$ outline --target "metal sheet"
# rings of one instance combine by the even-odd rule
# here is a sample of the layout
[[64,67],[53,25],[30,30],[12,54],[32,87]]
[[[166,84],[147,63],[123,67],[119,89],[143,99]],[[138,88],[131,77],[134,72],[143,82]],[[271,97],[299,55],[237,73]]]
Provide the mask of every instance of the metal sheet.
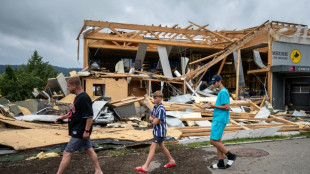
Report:
[[261,59],[260,53],[258,51],[254,51],[253,49],[254,59],[255,64],[261,68],[266,68],[266,67],[263,63]]
[[[33,122],[37,121],[48,122],[53,122],[59,117],[61,116],[57,115],[25,115],[27,116],[23,116],[15,117],[16,120],[25,121],[29,121]],[[68,119],[63,120],[66,122],[67,120]]]
[[[239,70],[239,88],[241,88],[245,87],[244,75],[243,71],[242,60],[240,55],[240,60],[239,67],[240,65]],[[236,51],[234,52],[233,53],[234,61],[235,65],[235,69],[237,72],[237,51]]]
[[117,108],[113,108],[116,114],[121,118],[126,117],[135,116],[137,115],[136,110],[134,104],[135,103],[132,103],[127,105],[116,107]]
[[100,112],[103,108],[107,102],[108,101],[94,101],[92,105],[93,112],[94,116],[93,114],[93,119],[96,120],[99,115]]
[[164,74],[164,76],[168,78],[172,78],[173,77],[172,74],[170,64],[168,58],[168,51],[166,47],[167,46],[162,46],[158,45],[157,47],[160,59],[161,64]]
[[124,64],[123,60],[120,60],[115,66],[115,72],[120,73],[125,73],[124,68]]
[[138,50],[136,56],[136,58],[134,64],[134,68],[136,69],[140,69],[142,68],[142,64],[143,64],[147,48],[148,45],[146,44],[139,44]]
[[63,74],[61,72],[56,78],[59,85],[65,96],[66,96],[70,93],[67,88],[67,83],[65,78]]
[[167,126],[170,127],[184,127],[184,126],[183,122],[178,119],[179,118],[171,117],[167,116],[166,118]]
[[185,73],[185,70],[188,62],[189,60],[189,58],[185,57],[181,57],[181,65],[182,75],[186,74]]

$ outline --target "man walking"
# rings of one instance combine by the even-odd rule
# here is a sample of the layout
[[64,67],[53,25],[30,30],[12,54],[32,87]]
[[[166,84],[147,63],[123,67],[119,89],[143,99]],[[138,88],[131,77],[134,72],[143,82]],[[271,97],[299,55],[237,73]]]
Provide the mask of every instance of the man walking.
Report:
[[[206,108],[214,108],[212,124],[211,129],[210,143],[217,148],[218,159],[219,159],[218,163],[211,166],[209,167],[213,168],[220,169],[225,169],[230,167],[234,162],[236,158],[236,155],[228,151],[222,143],[221,140],[224,130],[226,126],[229,122],[229,113],[230,105],[229,94],[226,88],[224,87],[222,77],[219,75],[214,75],[211,82],[214,86],[220,90],[218,94],[218,96],[215,105],[211,104]],[[228,160],[226,166],[225,166],[223,153],[227,156]]]
[[64,151],[63,154],[62,160],[59,167],[57,174],[62,174],[70,162],[72,153],[77,150],[81,151],[79,152],[85,151],[89,157],[95,169],[95,174],[102,174],[102,171],[99,165],[97,155],[92,147],[90,137],[92,130],[93,113],[92,106],[92,102],[90,98],[87,93],[83,91],[79,77],[71,77],[67,82],[67,88],[71,93],[76,95],[73,105],[69,113],[60,117],[55,120],[55,123],[60,123],[60,120],[67,119],[68,117],[69,134],[71,138]]

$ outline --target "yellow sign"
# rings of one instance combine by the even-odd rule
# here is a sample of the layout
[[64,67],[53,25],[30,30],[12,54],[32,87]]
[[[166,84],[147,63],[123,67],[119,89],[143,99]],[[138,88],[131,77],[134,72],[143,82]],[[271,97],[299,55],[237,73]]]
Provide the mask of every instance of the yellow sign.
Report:
[[292,62],[297,64],[298,63],[299,63],[301,59],[301,55],[300,51],[295,49],[295,50],[292,51],[290,55],[290,57]]

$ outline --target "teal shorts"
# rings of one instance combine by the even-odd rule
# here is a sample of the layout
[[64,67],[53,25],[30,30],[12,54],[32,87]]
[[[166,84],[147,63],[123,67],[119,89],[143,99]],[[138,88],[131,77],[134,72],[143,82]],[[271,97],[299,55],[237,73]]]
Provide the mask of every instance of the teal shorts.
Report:
[[223,123],[218,121],[212,121],[211,132],[211,134],[210,139],[218,141],[221,137],[222,138],[223,133],[226,126],[227,125]]

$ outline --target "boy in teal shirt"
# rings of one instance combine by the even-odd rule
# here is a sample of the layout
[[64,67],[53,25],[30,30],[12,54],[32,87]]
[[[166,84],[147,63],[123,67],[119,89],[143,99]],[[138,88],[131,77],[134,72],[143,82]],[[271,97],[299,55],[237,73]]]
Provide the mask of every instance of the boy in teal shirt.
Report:
[[[230,107],[229,94],[226,88],[224,87],[222,77],[219,75],[214,75],[211,82],[214,86],[220,90],[218,94],[218,96],[215,105],[209,105],[208,108],[214,108],[212,124],[211,129],[210,143],[217,148],[217,151],[219,160],[217,164],[213,164],[210,168],[224,169],[229,168],[234,162],[236,158],[236,155],[228,151],[222,143],[221,140],[224,130],[226,126],[229,122],[229,111]],[[225,166],[223,153],[227,156],[228,160],[226,166]]]

